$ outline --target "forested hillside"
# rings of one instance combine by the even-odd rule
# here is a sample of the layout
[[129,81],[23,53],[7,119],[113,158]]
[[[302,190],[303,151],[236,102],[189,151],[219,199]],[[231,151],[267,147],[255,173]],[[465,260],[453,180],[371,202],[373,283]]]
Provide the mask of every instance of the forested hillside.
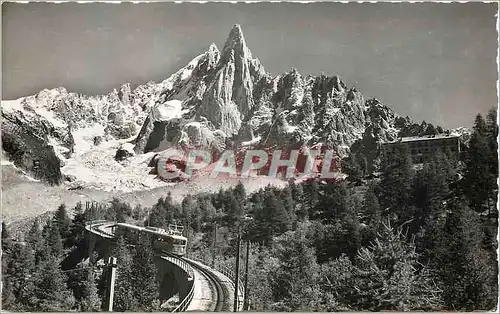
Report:
[[[394,154],[382,157],[380,176],[340,182],[315,181],[296,184],[292,182],[283,189],[270,186],[248,195],[242,184],[230,189],[186,197],[180,205],[168,197],[160,199],[152,208],[131,207],[117,199],[110,204],[78,204],[73,218],[69,219],[65,206],[61,206],[43,227],[37,221],[21,239],[10,238],[6,226],[2,225],[2,272],[3,282],[2,307],[7,310],[38,311],[99,310],[103,301],[102,260],[90,251],[84,236],[85,221],[101,219],[164,227],[169,223],[182,223],[187,229],[189,257],[211,263],[213,253],[217,264],[234,268],[238,231],[242,235],[243,243],[250,242],[248,285],[249,309],[259,311],[341,311],[424,310],[435,311],[494,310],[498,299],[497,232],[498,227],[497,188],[498,169],[496,112],[491,110],[485,120],[480,114],[476,118],[473,133],[460,161],[438,152],[430,162],[420,167],[413,166],[408,150],[402,144]],[[136,311],[159,310],[158,285],[155,281],[155,270],[150,261],[154,253],[148,244],[131,246],[120,238],[114,254],[118,259],[118,271],[115,294],[115,311]]]

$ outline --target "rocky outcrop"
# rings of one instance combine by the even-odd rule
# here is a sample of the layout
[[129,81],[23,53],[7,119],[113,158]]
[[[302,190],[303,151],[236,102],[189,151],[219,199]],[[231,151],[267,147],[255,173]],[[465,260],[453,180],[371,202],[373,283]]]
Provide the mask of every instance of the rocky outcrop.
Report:
[[121,145],[116,152],[115,156],[115,160],[119,161],[123,161],[130,157],[134,155],[135,153],[133,150],[133,145],[129,143],[124,143],[126,144]]
[[[67,94],[63,88],[51,91],[47,90],[40,92],[37,96],[15,101],[2,101],[2,147],[16,165],[34,175],[38,179],[44,179],[44,173],[50,171],[50,176],[46,178],[52,183],[59,183],[59,166],[64,158],[71,156],[75,145],[70,126],[55,117],[54,113],[47,109],[53,104],[53,100]],[[44,162],[58,168],[56,169],[43,169]]]
[[215,130],[205,121],[200,122],[192,122],[187,124],[183,126],[180,137],[178,142],[180,147],[185,148],[198,148],[202,147],[206,149],[211,150],[214,152],[219,152],[223,151],[226,147],[226,135],[220,130]]
[[[21,113],[9,109],[2,110],[2,147],[10,161],[16,166],[24,170],[30,175],[35,178],[44,180],[52,184],[59,184],[63,178],[60,170],[61,164],[61,157],[57,155],[62,153],[71,154],[74,143],[69,129],[56,126],[34,114],[25,118]],[[66,151],[56,151],[52,145],[50,144],[51,140],[58,140],[65,145]]]

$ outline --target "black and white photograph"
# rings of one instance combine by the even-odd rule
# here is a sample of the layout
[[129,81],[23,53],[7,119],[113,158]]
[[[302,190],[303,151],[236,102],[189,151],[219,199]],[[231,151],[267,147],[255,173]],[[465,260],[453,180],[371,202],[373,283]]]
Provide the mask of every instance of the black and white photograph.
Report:
[[1,312],[293,312],[428,311],[433,312],[498,311],[498,26],[499,2],[364,2],[148,2],[1,2],[1,37]]

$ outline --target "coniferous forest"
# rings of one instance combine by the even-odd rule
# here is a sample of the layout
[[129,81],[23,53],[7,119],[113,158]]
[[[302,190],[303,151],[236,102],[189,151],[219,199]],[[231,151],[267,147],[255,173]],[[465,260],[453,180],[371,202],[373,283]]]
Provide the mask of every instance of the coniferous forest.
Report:
[[[210,262],[214,257],[215,263],[234,268],[238,233],[244,245],[249,242],[248,277],[248,302],[252,311],[380,311],[384,310],[407,311],[413,310],[442,311],[495,310],[498,298],[497,231],[498,227],[497,192],[498,163],[496,111],[491,110],[486,117],[477,115],[470,140],[458,159],[445,152],[438,152],[429,161],[418,167],[413,166],[407,147],[399,145],[394,154],[382,155],[379,172],[375,175],[366,176],[354,171],[342,182],[308,182],[297,184],[291,182],[284,189],[269,186],[254,193],[247,193],[242,185],[215,193],[187,196],[179,205],[169,196],[159,199],[152,208],[132,207],[116,198],[109,204],[80,204],[70,209],[63,204],[47,219],[38,219],[19,238],[11,235],[7,226],[2,225],[2,309],[10,311],[98,311],[103,310],[106,272],[103,263],[85,236],[85,222],[99,219],[162,227],[174,222],[186,226],[188,242],[187,253],[189,258]],[[150,261],[155,253],[149,245],[136,245],[119,236],[113,255],[118,259],[114,311],[157,311],[160,307],[156,269]]]

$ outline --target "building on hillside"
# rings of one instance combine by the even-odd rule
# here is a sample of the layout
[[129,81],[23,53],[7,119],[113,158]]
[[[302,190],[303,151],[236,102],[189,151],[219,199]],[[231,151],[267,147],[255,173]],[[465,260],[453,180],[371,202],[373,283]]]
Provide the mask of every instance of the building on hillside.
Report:
[[459,136],[455,135],[430,135],[432,136],[412,137],[404,137],[392,142],[388,142],[383,144],[384,151],[387,153],[393,152],[396,144],[401,143],[407,146],[411,156],[413,163],[418,164],[423,163],[430,159],[434,153],[439,152],[437,151],[452,153],[458,161],[461,147],[460,146]]

